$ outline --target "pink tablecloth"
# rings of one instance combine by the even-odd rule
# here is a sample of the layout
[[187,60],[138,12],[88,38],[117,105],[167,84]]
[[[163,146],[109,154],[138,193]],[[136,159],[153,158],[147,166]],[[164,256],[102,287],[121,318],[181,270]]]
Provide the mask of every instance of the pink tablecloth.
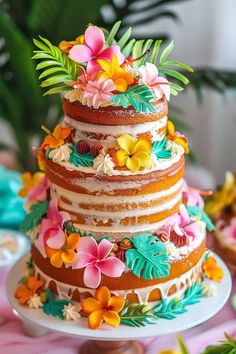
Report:
[[[22,323],[14,316],[11,308],[7,300],[4,287],[6,276],[6,272],[0,272],[0,314],[6,317],[6,323],[0,326],[0,353],[3,354],[62,354],[78,354],[78,349],[82,342],[81,340],[75,338],[63,336],[55,333],[51,333],[39,338],[32,338],[25,335]],[[231,306],[230,301],[228,301],[227,305],[213,318],[201,325],[181,333],[186,340],[188,345],[191,350],[191,354],[200,354],[204,347],[215,342],[223,337],[225,330],[236,339],[236,315]],[[166,336],[149,339],[143,342],[147,349],[147,354],[157,354],[159,350],[168,347],[175,347],[175,338],[172,334],[171,336]],[[236,280],[234,282],[233,292],[236,292]]]

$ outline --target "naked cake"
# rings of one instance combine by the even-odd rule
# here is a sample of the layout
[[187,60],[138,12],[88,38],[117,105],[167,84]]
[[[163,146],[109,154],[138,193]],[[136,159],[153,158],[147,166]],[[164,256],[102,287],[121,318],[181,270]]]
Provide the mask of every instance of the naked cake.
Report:
[[[51,131],[42,125],[46,135],[37,151],[40,171],[32,175],[27,171],[22,177],[24,184],[21,195],[28,198],[26,205],[28,214],[22,225],[22,230],[32,238],[31,258],[27,264],[28,275],[18,287],[15,294],[21,303],[36,308],[41,308],[44,313],[66,319],[76,319],[82,315],[88,318],[88,326],[93,329],[97,328],[104,322],[113,326],[124,324],[134,326],[144,325],[157,318],[173,318],[204,295],[209,296],[216,292],[215,282],[219,282],[223,274],[215,259],[206,249],[206,227],[212,229],[213,225],[203,210],[204,204],[200,191],[189,187],[183,179],[185,161],[184,154],[189,152],[188,139],[175,128],[174,123],[168,119],[168,102],[171,95],[177,95],[188,82],[187,78],[173,68],[191,71],[190,67],[168,59],[173,47],[172,41],[160,54],[161,41],[137,41],[130,38],[130,30],[117,39],[120,23],[116,23],[110,33],[90,24],[83,34],[71,42],[62,41],[58,48],[44,38],[34,41],[37,48],[33,58],[38,61],[37,69],[41,71],[42,87],[49,88],[46,94],[63,93],[64,119]],[[166,305],[171,312],[166,311]]]

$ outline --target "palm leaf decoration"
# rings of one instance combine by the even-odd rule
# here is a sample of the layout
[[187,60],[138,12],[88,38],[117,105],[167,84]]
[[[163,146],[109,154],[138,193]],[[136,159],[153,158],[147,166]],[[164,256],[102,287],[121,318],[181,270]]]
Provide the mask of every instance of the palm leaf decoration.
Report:
[[58,317],[63,320],[64,318],[63,312],[64,306],[68,305],[70,303],[68,300],[56,299],[49,288],[46,291],[47,296],[47,300],[43,305],[42,309],[45,314],[55,316],[53,317]]
[[46,201],[34,205],[31,207],[30,212],[31,213],[27,214],[20,227],[20,231],[23,233],[26,233],[36,228],[40,222],[43,216],[47,213],[48,207],[48,202]]
[[43,70],[38,79],[44,79],[40,86],[43,88],[53,86],[53,87],[44,93],[44,95],[53,94],[73,89],[70,85],[77,79],[78,75],[78,68],[76,63],[69,59],[67,55],[62,52],[59,48],[51,44],[50,41],[40,36],[41,41],[33,39],[35,46],[41,50],[34,51],[34,55],[32,59],[40,60],[40,63],[36,66],[36,70]]
[[194,217],[200,215],[201,220],[205,223],[207,228],[209,231],[213,231],[215,230],[215,226],[209,217],[204,210],[200,208],[196,205],[197,206],[186,206],[187,209],[190,216]]
[[117,105],[121,105],[125,108],[126,108],[130,105],[132,105],[137,111],[142,112],[155,112],[155,108],[151,102],[150,102],[154,97],[152,93],[147,86],[143,85],[138,85],[128,88],[126,92],[114,95],[112,99],[114,104]]
[[152,153],[155,154],[158,159],[167,159],[171,157],[171,151],[169,150],[167,150],[167,141],[166,136],[163,140],[159,141],[157,141],[153,142],[152,149]]
[[189,288],[188,288],[183,297],[179,299],[175,299],[175,298],[170,300],[166,299],[164,299],[159,303],[155,306],[154,306],[152,310],[154,313],[156,317],[165,319],[170,320],[174,319],[178,315],[187,312],[187,307],[194,304],[198,303],[200,298],[202,297],[202,293],[201,284],[197,282]]
[[126,263],[128,268],[132,270],[137,277],[141,277],[145,279],[162,278],[167,277],[169,273],[170,269],[169,258],[165,244],[161,242],[158,238],[149,233],[145,233],[137,236],[132,239],[133,244],[135,248],[129,249],[126,253]]
[[154,324],[153,320],[154,322],[156,319],[156,315],[152,314],[150,309],[146,310],[145,311],[146,305],[136,305],[132,303],[128,302],[127,302],[124,307],[121,314],[120,313],[121,324],[124,324],[133,327],[140,327],[144,326],[148,324]]

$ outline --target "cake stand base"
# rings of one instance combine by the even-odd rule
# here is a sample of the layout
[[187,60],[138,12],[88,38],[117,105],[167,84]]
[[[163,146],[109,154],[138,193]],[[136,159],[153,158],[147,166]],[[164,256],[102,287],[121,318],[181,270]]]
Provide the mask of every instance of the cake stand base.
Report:
[[93,341],[93,340],[85,342],[80,351],[80,354],[144,354],[145,352],[144,348],[141,344],[136,341],[108,341],[110,342],[104,341]]
[[200,302],[189,307],[188,312],[182,314],[170,321],[163,319],[158,319],[157,323],[148,325],[145,328],[141,327],[129,327],[121,324],[118,328],[110,327],[104,324],[101,328],[95,331],[88,328],[86,319],[82,318],[77,321],[63,321],[55,317],[46,315],[43,311],[29,308],[19,304],[14,295],[17,283],[23,276],[27,259],[24,257],[15,264],[9,272],[6,285],[6,290],[9,301],[15,312],[23,321],[28,334],[35,337],[42,335],[47,331],[59,332],[63,335],[75,336],[81,339],[87,339],[80,351],[80,354],[144,354],[145,350],[143,346],[134,340],[140,340],[148,337],[165,335],[182,331],[193,327],[206,321],[219,312],[226,302],[230,295],[232,282],[230,273],[223,261],[216,255],[217,260],[224,272],[224,277],[221,283],[217,285],[218,291],[216,297],[206,298],[202,298]]

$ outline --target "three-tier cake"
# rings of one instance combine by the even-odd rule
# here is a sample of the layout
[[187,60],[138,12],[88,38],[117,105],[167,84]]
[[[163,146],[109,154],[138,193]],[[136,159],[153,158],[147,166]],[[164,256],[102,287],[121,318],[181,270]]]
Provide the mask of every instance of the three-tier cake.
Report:
[[64,119],[51,131],[42,127],[47,134],[37,152],[40,169],[46,172],[37,172],[33,176],[27,172],[23,175],[24,186],[21,195],[29,197],[26,206],[29,212],[21,228],[32,237],[31,258],[27,264],[29,275],[16,290],[16,296],[22,304],[42,309],[45,313],[65,319],[77,319],[80,315],[87,316],[89,328],[97,328],[104,322],[116,327],[121,323],[129,325],[142,325],[160,317],[170,319],[183,312],[203,295],[210,296],[216,292],[215,282],[220,281],[223,275],[213,256],[206,252],[206,226],[213,230],[213,225],[203,210],[204,204],[200,191],[189,187],[183,179],[184,171],[184,153],[189,153],[188,140],[176,130],[173,123],[168,118],[168,99],[184,89],[180,84],[188,84],[188,78],[173,69],[177,67],[191,71],[189,67],[168,58],[173,46],[173,42],[163,51],[157,64],[161,41],[136,41],[130,38],[129,30],[118,40],[114,38],[121,24],[117,23],[109,33],[91,24],[84,33],[71,42],[61,42],[58,49],[45,39],[35,40],[35,44],[38,48],[33,58],[40,61],[36,67],[41,71],[42,87],[50,87],[46,94],[65,92],[63,100]]

